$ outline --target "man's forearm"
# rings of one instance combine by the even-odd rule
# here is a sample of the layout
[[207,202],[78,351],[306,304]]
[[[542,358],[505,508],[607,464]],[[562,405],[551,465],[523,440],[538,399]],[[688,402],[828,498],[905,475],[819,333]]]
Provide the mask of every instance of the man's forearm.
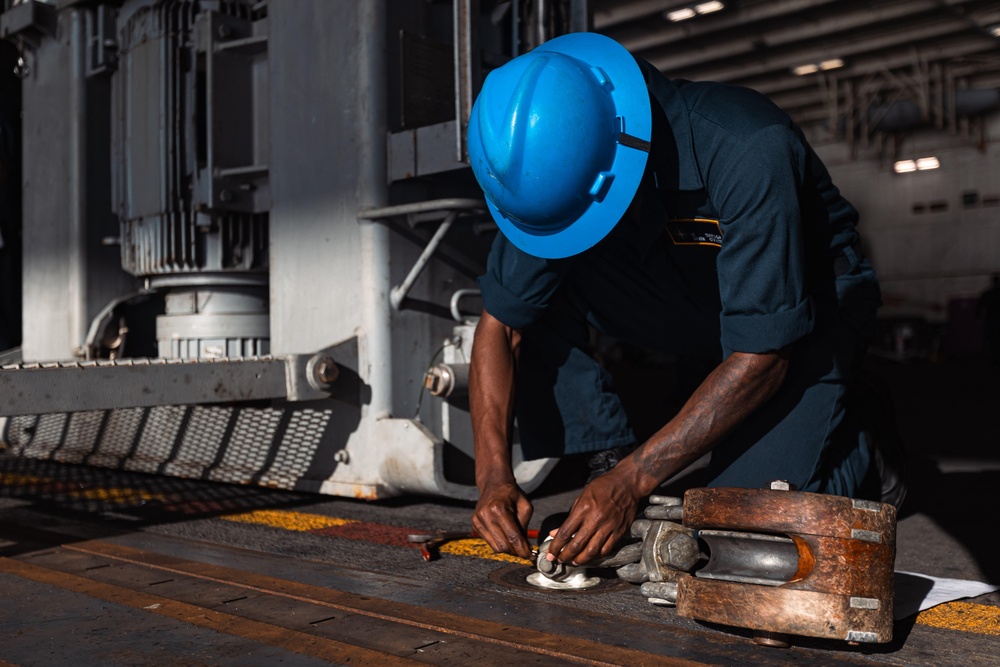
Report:
[[788,363],[785,351],[763,354],[734,353],[720,364],[705,380],[688,400],[676,416],[622,463],[627,466],[619,472],[631,474],[642,497],[651,493],[663,482],[708,452],[724,437],[772,396],[784,381]]
[[470,367],[470,409],[474,438],[477,484],[480,488],[492,481],[513,481],[510,458],[510,442],[514,416],[514,386],[517,350],[520,339],[518,332],[507,327],[484,311],[477,328]]
[[518,332],[504,325],[484,311],[476,331],[470,368],[470,407],[474,437],[476,480],[480,495],[472,520],[473,526],[495,552],[513,554],[526,559],[531,558],[531,547],[527,540],[526,528],[533,512],[533,506],[516,483],[510,455],[511,435],[514,417],[515,375],[518,347],[520,339]]

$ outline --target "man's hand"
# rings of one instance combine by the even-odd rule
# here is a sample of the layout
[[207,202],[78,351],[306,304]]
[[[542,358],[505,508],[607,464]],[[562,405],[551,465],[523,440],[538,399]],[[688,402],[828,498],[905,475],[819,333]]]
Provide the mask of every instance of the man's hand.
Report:
[[530,560],[532,556],[531,546],[527,540],[526,529],[533,512],[533,506],[518,486],[514,483],[497,483],[484,486],[472,519],[473,527],[486,541],[495,552],[511,554]]
[[598,557],[608,555],[633,522],[639,501],[654,491],[656,487],[712,449],[715,444],[775,393],[784,380],[788,364],[788,350],[762,354],[734,353],[721,363],[696,390],[677,415],[645,443],[611,470],[589,484],[575,502],[567,519],[558,530],[548,552],[559,561],[584,564]]
[[596,558],[609,555],[619,540],[629,529],[636,517],[640,496],[635,495],[635,485],[627,474],[627,465],[619,471],[617,467],[597,478],[587,485],[574,503],[568,517],[556,532],[549,547],[548,554],[560,562],[586,564]]

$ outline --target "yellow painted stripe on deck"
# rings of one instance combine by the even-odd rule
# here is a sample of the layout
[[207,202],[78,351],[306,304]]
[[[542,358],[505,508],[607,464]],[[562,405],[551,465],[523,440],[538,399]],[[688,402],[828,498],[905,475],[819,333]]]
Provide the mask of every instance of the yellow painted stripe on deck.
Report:
[[293,531],[303,532],[348,524],[357,521],[346,519],[293,511],[269,510],[255,510],[248,512],[224,515],[220,517],[224,520],[241,523],[263,525]]
[[986,605],[963,602],[950,602],[932,608],[919,613],[916,619],[917,624],[940,628],[949,629],[988,635],[1000,635],[1000,608]]
[[[243,523],[261,525],[287,530],[303,532],[357,522],[352,520],[300,512],[276,510],[258,510],[244,513],[225,515],[219,517],[225,520]],[[484,540],[476,538],[450,541],[440,546],[439,551],[448,554],[517,563],[529,563],[526,560],[505,554],[495,554]]]
[[472,539],[466,539],[450,541],[440,546],[439,551],[442,553],[508,562],[523,564],[530,564],[530,562],[521,558],[505,554],[494,553],[492,549],[483,539],[474,538]]
[[[54,495],[63,495],[76,498],[114,502],[120,504],[137,504],[144,501],[155,500],[165,501],[167,496],[127,487],[94,487],[78,489],[68,489],[69,482],[62,481],[68,488],[53,491]],[[4,487],[29,487],[33,485],[42,485],[57,484],[61,481],[48,477],[43,477],[13,473],[0,473],[0,484]]]
[[25,475],[13,473],[0,473],[0,482],[6,486],[19,486],[33,484],[51,483],[55,481],[51,478],[29,475]]

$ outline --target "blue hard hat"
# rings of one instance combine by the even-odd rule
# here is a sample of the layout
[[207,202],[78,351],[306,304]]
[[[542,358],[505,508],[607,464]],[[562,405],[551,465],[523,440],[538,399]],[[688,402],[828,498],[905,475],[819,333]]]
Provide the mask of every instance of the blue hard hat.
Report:
[[488,206],[502,233],[516,246],[528,254],[545,258],[567,257],[584,251],[605,237],[623,216],[638,189],[646,166],[651,134],[651,110],[644,77],[637,63],[624,47],[607,37],[593,33],[571,33],[551,40],[489,73],[472,109],[468,127],[468,149],[472,170],[485,194]]

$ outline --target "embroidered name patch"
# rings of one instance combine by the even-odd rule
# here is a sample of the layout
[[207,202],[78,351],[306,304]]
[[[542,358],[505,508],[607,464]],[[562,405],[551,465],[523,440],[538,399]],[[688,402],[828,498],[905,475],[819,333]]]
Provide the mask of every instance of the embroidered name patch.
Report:
[[721,247],[722,241],[722,235],[721,228],[717,220],[701,218],[689,218],[687,219],[671,219],[666,224],[666,229],[673,244],[678,245],[697,245]]

